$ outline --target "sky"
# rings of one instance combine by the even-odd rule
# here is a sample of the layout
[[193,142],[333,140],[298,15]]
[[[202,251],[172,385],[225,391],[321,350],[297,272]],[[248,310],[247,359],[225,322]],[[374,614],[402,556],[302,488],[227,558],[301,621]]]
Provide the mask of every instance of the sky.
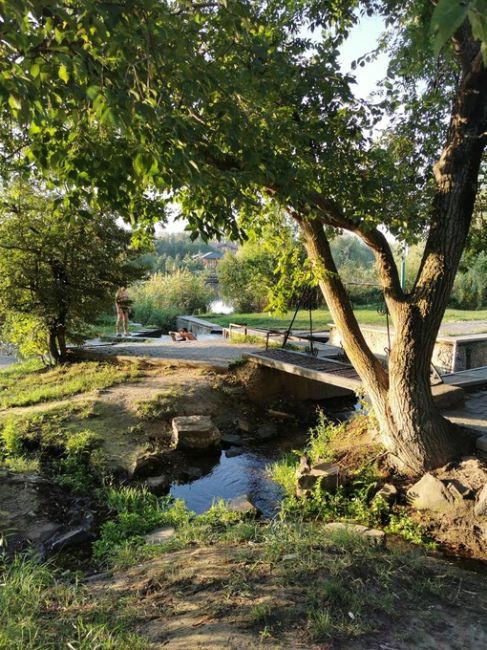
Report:
[[[376,87],[378,81],[385,77],[387,65],[387,56],[383,53],[375,60],[362,67],[358,66],[354,71],[351,67],[352,62],[375,48],[379,37],[384,29],[384,24],[381,18],[375,16],[361,18],[359,22],[351,32],[349,37],[344,44],[340,57],[341,68],[343,72],[350,72],[356,79],[356,83],[353,87],[355,96],[365,100]],[[169,233],[176,233],[184,231],[185,224],[183,220],[170,219],[169,223],[164,228],[156,227],[156,234]]]

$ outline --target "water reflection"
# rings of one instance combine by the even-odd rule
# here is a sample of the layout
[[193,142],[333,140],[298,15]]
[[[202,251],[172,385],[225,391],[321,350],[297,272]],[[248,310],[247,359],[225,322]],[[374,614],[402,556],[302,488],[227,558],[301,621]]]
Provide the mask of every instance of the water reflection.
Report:
[[199,514],[209,509],[215,499],[221,498],[228,500],[241,495],[246,495],[252,504],[267,517],[272,517],[277,510],[281,494],[281,489],[266,476],[265,468],[276,456],[269,450],[262,449],[258,451],[246,451],[235,457],[227,457],[226,452],[222,451],[217,465],[206,475],[183,485],[173,485],[169,493],[174,497],[184,499],[189,509]]

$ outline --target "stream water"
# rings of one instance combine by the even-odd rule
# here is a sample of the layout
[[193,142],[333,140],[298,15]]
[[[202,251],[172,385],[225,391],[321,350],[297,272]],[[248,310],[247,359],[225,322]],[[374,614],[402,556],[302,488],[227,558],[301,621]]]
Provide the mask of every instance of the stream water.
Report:
[[[281,427],[278,435],[271,440],[263,441],[252,439],[242,439],[242,447],[223,450],[212,457],[201,457],[191,460],[192,467],[199,476],[184,483],[176,483],[171,486],[170,493],[173,497],[184,499],[189,509],[199,514],[209,509],[214,501],[219,498],[227,500],[243,495],[266,517],[270,518],[276,514],[282,495],[281,489],[269,478],[267,468],[289,451],[303,449],[306,444],[308,433],[307,428],[294,425],[283,431],[287,427]],[[339,410],[330,403],[323,406],[327,416],[336,421],[342,421],[350,417],[355,409],[353,401],[345,400],[342,402],[338,401]]]
[[[267,475],[266,468],[274,461],[280,458],[284,452],[292,448],[301,448],[305,442],[305,433],[299,436],[293,435],[293,445],[285,445],[282,439],[265,444],[261,444],[251,449],[243,447],[239,455],[233,456],[236,451],[234,447],[229,450],[224,450],[215,458],[213,467],[205,475],[183,484],[173,484],[169,493],[174,497],[184,499],[189,509],[199,514],[209,509],[214,501],[220,498],[228,500],[245,494],[250,502],[266,517],[271,517],[276,513],[282,494],[280,489]],[[195,466],[199,469],[202,465],[195,462]]]

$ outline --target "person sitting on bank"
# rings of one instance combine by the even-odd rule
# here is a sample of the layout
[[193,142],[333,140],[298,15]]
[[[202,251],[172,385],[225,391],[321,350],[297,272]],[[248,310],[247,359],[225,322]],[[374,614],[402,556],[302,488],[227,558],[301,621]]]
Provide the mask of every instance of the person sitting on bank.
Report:
[[178,331],[179,332],[169,331],[169,334],[173,341],[197,340],[197,336],[191,332],[186,329],[188,328],[183,328]]
[[120,287],[115,294],[116,322],[116,336],[120,336],[120,325],[123,324],[123,328],[124,336],[128,336],[128,319],[131,305],[133,301],[129,297],[127,287]]

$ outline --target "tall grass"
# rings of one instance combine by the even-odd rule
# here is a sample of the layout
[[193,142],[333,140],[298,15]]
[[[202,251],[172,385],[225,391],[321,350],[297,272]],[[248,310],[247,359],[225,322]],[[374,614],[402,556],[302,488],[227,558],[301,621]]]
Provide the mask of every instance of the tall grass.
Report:
[[147,642],[133,632],[134,617],[123,600],[107,596],[102,603],[95,602],[83,587],[75,583],[70,584],[59,579],[52,567],[27,559],[18,557],[8,566],[0,564],[0,650],[54,650],[58,648],[75,648],[79,650],[142,650],[147,647]]

